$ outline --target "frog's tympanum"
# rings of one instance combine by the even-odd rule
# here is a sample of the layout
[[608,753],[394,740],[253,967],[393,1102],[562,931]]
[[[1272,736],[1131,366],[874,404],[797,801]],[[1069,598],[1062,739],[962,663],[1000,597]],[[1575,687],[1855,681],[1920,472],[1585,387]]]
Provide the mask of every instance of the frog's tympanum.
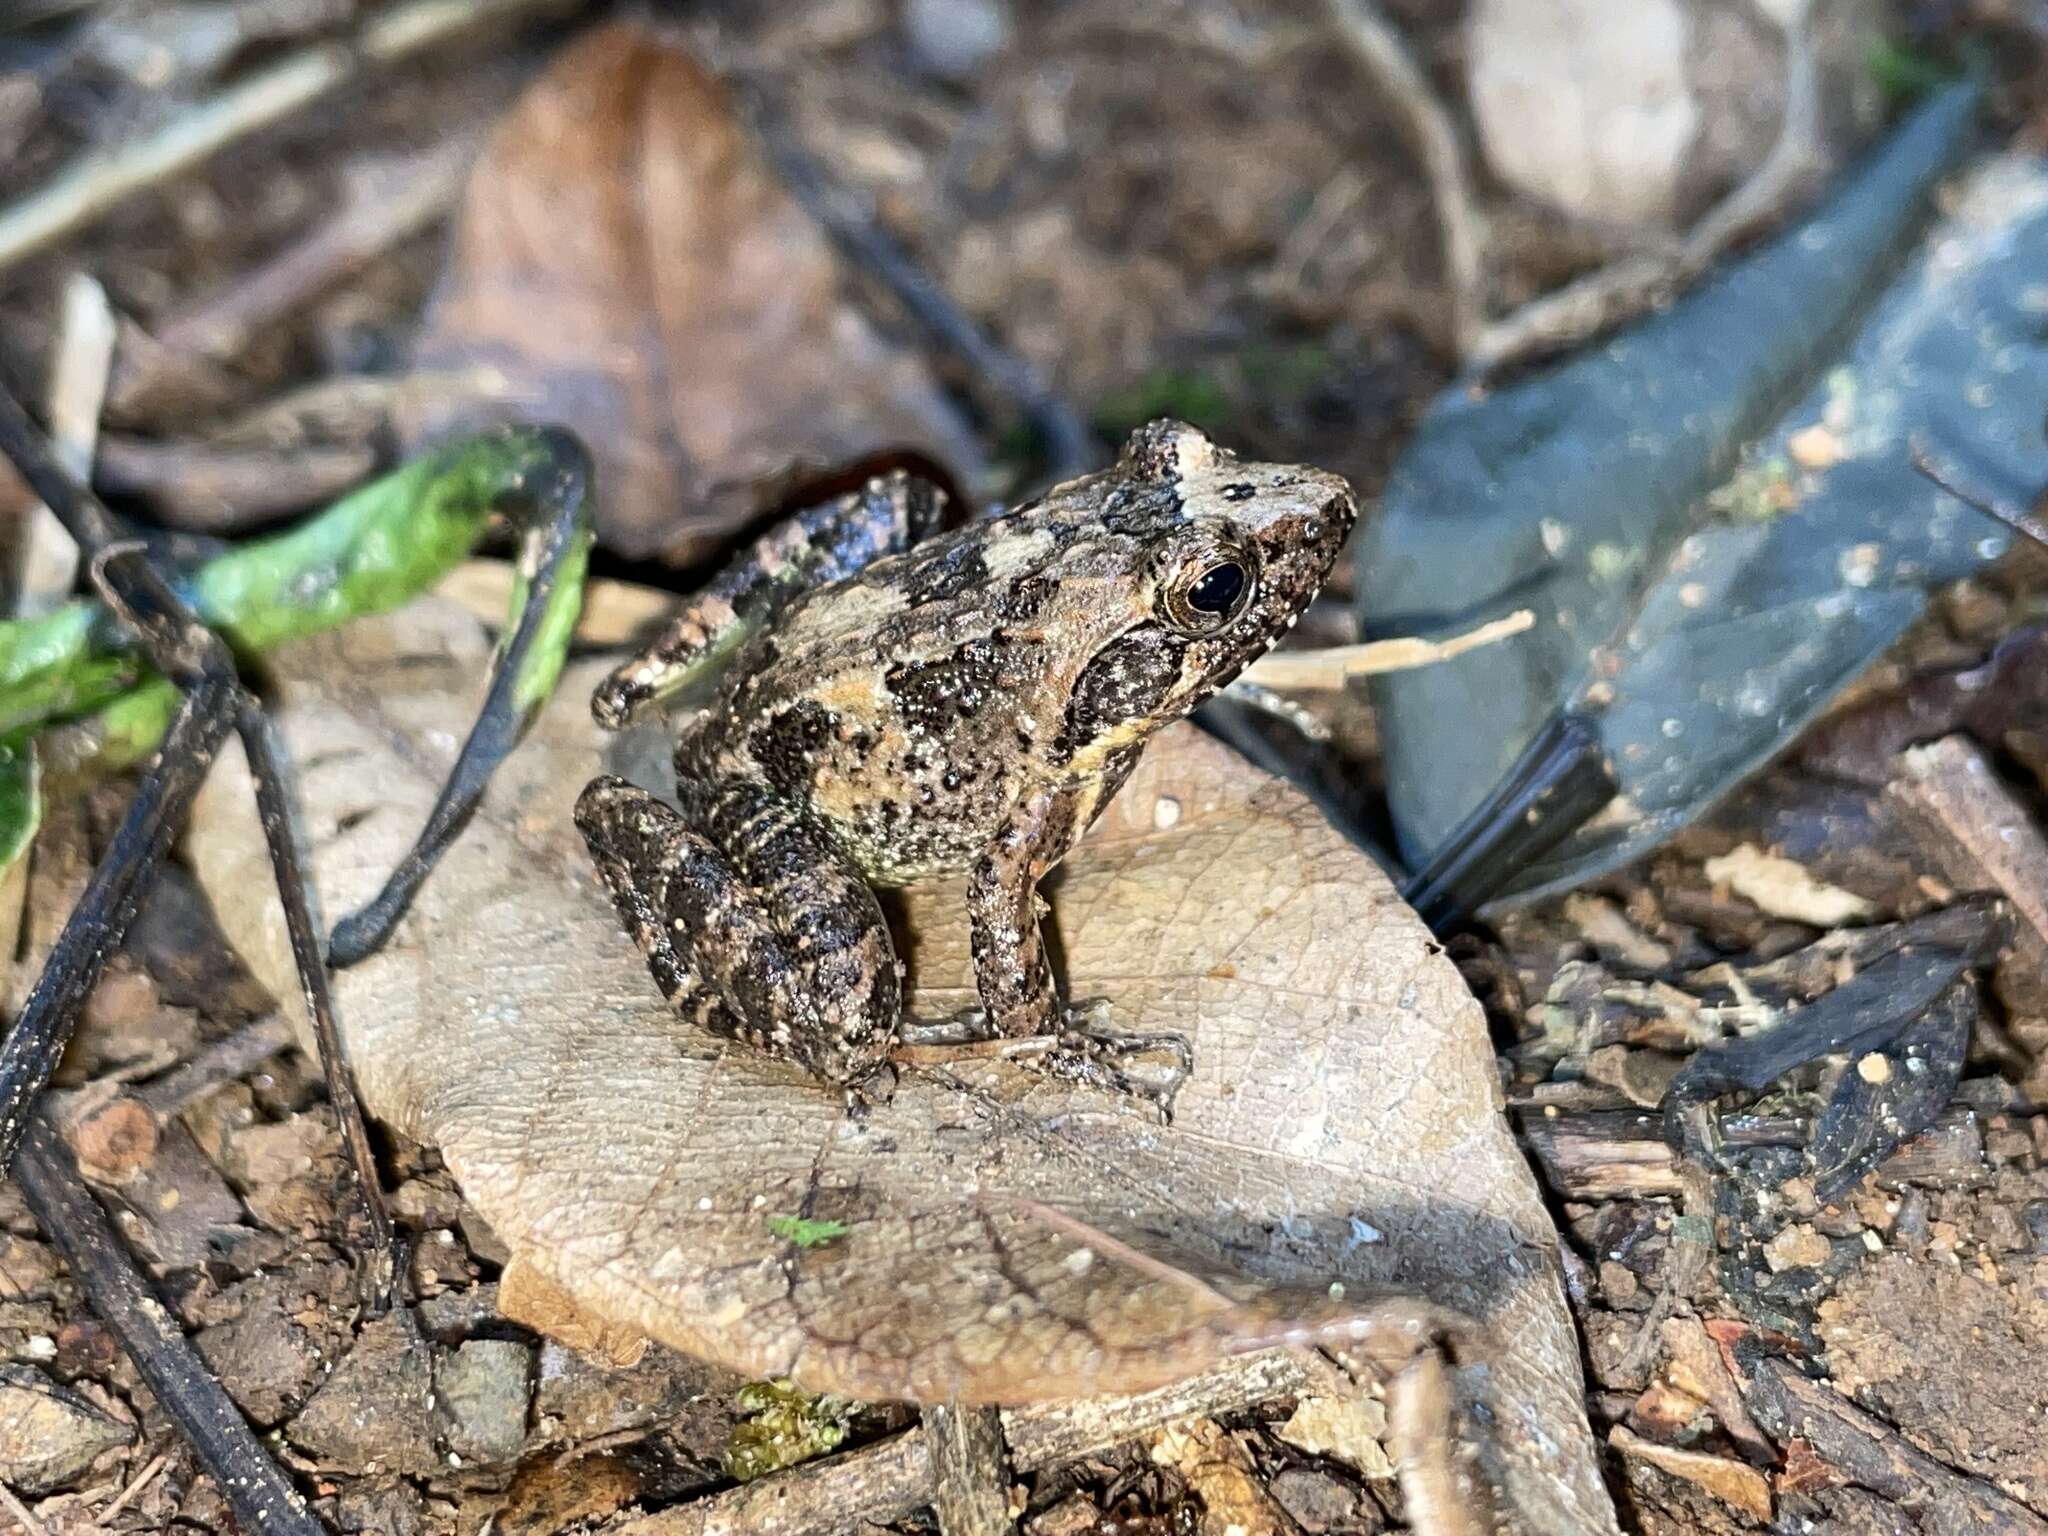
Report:
[[592,782],[577,805],[577,822],[661,989],[697,1024],[788,1058],[833,1083],[857,1083],[884,1060],[898,1031],[902,977],[874,890],[966,871],[975,976],[990,1035],[1056,1037],[1070,1029],[1040,941],[1037,882],[1060,861],[1129,775],[1148,738],[1222,688],[1291,626],[1321,585],[1356,516],[1355,500],[1342,478],[1304,467],[1241,462],[1186,424],[1161,420],[1134,433],[1114,468],[1066,483],[1006,514],[943,532],[945,497],[924,481],[897,472],[784,521],[692,604],[649,649],[614,673],[593,701],[598,720],[613,727],[724,661],[707,707],[682,727],[674,749],[678,805],[611,776]]

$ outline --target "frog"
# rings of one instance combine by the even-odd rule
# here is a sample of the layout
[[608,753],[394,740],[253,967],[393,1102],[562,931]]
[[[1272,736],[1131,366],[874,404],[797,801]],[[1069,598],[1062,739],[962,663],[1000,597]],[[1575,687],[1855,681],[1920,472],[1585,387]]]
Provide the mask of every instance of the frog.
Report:
[[590,782],[574,817],[609,894],[662,992],[694,1025],[792,1062],[825,1083],[851,1088],[876,1079],[915,1024],[904,1017],[903,976],[878,891],[963,875],[978,1004],[949,1039],[1073,1048],[1077,1038],[1135,1051],[1156,1037],[1116,1038],[1095,1007],[1069,1007],[1051,973],[1038,888],[1124,785],[1150,739],[1224,688],[1293,626],[1322,586],[1357,516],[1357,498],[1342,476],[1306,466],[1243,461],[1188,423],[1159,419],[1133,431],[1113,464],[996,514],[954,522],[951,493],[908,468],[877,475],[778,523],[594,692],[593,715],[612,730],[665,706],[673,719],[674,800],[610,774]]

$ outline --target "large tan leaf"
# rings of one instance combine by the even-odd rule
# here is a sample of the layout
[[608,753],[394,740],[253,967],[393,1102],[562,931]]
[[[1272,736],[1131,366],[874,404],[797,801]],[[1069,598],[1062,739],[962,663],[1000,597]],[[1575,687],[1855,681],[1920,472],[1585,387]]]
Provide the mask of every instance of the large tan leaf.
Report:
[[[1107,995],[1130,1028],[1187,1032],[1196,1064],[1170,1127],[1137,1104],[993,1062],[907,1070],[893,1099],[859,1118],[797,1070],[684,1028],[662,1002],[608,905],[569,818],[576,792],[602,766],[653,780],[659,743],[602,738],[583,697],[602,663],[572,673],[386,952],[337,978],[343,1029],[371,1110],[441,1150],[467,1195],[513,1252],[513,1267],[563,1290],[590,1316],[757,1373],[866,1397],[1023,1401],[1141,1389],[1275,1339],[1343,1337],[1361,1298],[1381,1288],[1420,1295],[1479,1320],[1467,1384],[1490,1401],[1508,1481],[1533,1530],[1612,1530],[1583,1413],[1577,1355],[1559,1284],[1554,1234],[1500,1117],[1484,1020],[1457,973],[1382,877],[1298,796],[1186,727],[1165,734],[1052,892],[1061,953],[1074,996]],[[331,916],[368,896],[417,828],[475,693],[487,647],[472,620],[433,602],[283,654],[282,725],[300,769],[314,872]],[[237,772],[224,765],[201,808],[194,850],[230,930],[263,943],[284,991],[278,939]],[[969,963],[958,887],[915,892],[904,915],[915,1011],[934,1016],[969,1002]],[[846,1223],[846,1236],[806,1251],[774,1235],[769,1218],[800,1214]]]
[[580,37],[509,110],[466,188],[453,255],[415,349],[423,372],[481,382],[478,396],[422,391],[405,426],[414,441],[495,418],[559,421],[580,433],[598,459],[601,539],[629,557],[699,558],[759,505],[764,484],[800,465],[827,469],[881,446],[922,448],[964,473],[981,463],[977,447],[917,352],[884,340],[842,293],[841,272],[821,230],[780,185],[734,114],[724,89],[686,52],[648,27],[617,22]]

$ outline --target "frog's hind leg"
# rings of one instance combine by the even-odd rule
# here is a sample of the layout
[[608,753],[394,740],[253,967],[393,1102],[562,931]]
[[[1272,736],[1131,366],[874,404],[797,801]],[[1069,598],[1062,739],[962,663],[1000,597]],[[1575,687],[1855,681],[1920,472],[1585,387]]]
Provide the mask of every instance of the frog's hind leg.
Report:
[[791,1060],[829,1082],[855,1083],[884,1060],[900,1008],[900,982],[887,925],[872,893],[803,814],[746,785],[684,786],[688,814],[624,780],[603,776],[587,786],[576,807],[576,820],[623,918],[663,992],[694,1023]]

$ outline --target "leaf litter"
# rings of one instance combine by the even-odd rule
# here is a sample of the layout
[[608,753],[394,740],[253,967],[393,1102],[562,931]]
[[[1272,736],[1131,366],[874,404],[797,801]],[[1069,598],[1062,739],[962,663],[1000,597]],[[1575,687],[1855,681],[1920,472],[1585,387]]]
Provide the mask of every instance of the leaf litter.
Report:
[[594,29],[569,46],[501,121],[464,194],[453,253],[415,345],[416,370],[489,381],[482,391],[426,390],[400,415],[410,447],[495,420],[554,421],[573,428],[594,451],[602,493],[597,518],[602,542],[627,558],[702,559],[802,468],[833,468],[881,449],[918,449],[971,476],[983,457],[921,353],[882,333],[851,303],[825,234],[776,178],[733,111],[726,89],[685,51],[652,29],[624,23]]
[[[440,1151],[473,1206],[510,1251],[504,1289],[538,1280],[612,1335],[638,1333],[745,1373],[852,1397],[1016,1403],[1145,1390],[1269,1344],[1344,1344],[1362,1323],[1367,1356],[1431,1326],[1452,1329],[1461,1400],[1484,1400],[1490,1469],[1529,1530],[1609,1529],[1549,1220],[1503,1122],[1485,1020],[1451,964],[1374,868],[1298,795],[1187,728],[1164,734],[1056,882],[1053,918],[1071,995],[1109,997],[1120,1027],[1187,1033],[1196,1063],[1169,1127],[1139,1105],[989,1058],[905,1071],[893,1098],[860,1117],[799,1071],[688,1028],[664,1005],[604,897],[568,813],[585,780],[605,768],[653,780],[660,742],[600,735],[585,703],[602,661],[572,671],[386,952],[336,977],[345,1042],[371,1112]],[[277,659],[279,723],[299,768],[312,875],[328,912],[347,910],[373,891],[422,818],[473,696],[488,644],[475,622],[446,604],[427,603],[288,650]],[[227,929],[266,979],[287,975],[240,764],[224,760],[199,807],[190,846]],[[958,882],[907,893],[900,915],[915,1013],[955,1012],[973,993]],[[846,1230],[811,1247],[779,1234],[769,1219],[793,1215]]]

